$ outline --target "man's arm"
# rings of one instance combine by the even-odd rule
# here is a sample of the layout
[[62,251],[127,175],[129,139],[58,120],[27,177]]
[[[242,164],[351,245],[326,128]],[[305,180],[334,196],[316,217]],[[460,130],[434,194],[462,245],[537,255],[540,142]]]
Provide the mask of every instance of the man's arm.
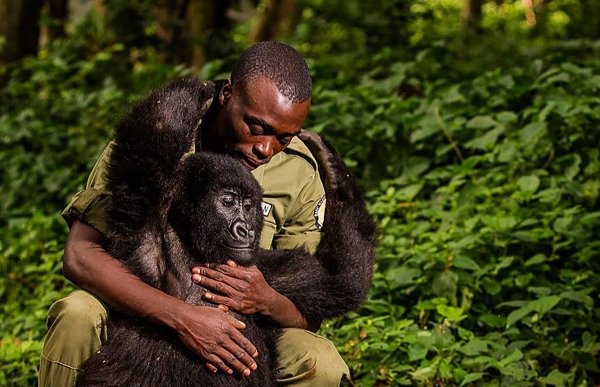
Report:
[[255,347],[238,331],[246,326],[218,308],[193,306],[166,294],[145,283],[127,269],[122,263],[111,256],[102,248],[103,235],[93,228],[80,221],[75,220],[70,230],[65,249],[63,275],[72,282],[96,295],[116,310],[123,313],[172,328],[189,348],[208,361],[210,370],[220,370],[230,374],[234,370],[246,376],[257,367],[253,357],[258,355]]
[[291,301],[267,284],[262,274],[254,265],[249,267],[240,267],[232,261],[228,261],[226,265],[217,265],[201,267],[196,267],[192,270],[194,282],[210,289],[218,289],[218,294],[210,292],[205,294],[206,299],[216,304],[223,305],[244,314],[260,314],[274,324],[280,327],[304,329],[314,331],[318,330],[320,322],[307,320]]

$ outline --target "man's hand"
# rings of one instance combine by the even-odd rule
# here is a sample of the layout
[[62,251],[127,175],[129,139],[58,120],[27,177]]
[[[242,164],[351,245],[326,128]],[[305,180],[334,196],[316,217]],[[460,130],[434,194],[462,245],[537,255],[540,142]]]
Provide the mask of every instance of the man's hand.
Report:
[[224,308],[191,306],[182,314],[182,318],[177,325],[176,331],[183,343],[194,352],[207,361],[207,368],[213,372],[221,371],[231,375],[235,371],[245,376],[249,376],[252,371],[256,370],[257,365],[253,358],[258,357],[258,352],[254,346],[239,330],[245,328],[245,324],[225,312]]
[[205,294],[205,298],[213,303],[226,306],[231,309],[243,314],[267,314],[270,305],[274,302],[278,295],[276,291],[268,285],[263,276],[256,266],[244,267],[240,267],[231,260],[225,265],[207,265],[203,267],[196,267],[192,269],[194,283],[195,282],[216,293],[209,292]]
[[268,284],[260,271],[256,266],[242,267],[230,260],[226,265],[217,265],[211,264],[201,267],[192,268],[193,281],[212,291],[205,294],[207,300],[234,310],[243,314],[249,314],[258,313],[279,327],[306,329],[316,331],[321,323],[314,321],[309,322],[289,299],[279,293]]

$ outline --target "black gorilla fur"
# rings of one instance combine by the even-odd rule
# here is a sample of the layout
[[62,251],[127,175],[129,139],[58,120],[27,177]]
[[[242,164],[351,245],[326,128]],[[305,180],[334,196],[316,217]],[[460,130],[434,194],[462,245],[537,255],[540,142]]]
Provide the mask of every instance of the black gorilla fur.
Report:
[[[107,184],[113,196],[109,212],[111,234],[108,250],[147,283],[193,305],[212,305],[203,299],[204,289],[191,281],[191,267],[233,256],[240,265],[256,264],[272,287],[290,299],[305,316],[312,321],[340,316],[358,307],[366,297],[372,276],[374,257],[375,226],[367,211],[359,188],[339,155],[316,135],[303,132],[305,140],[319,161],[326,189],[326,226],[314,257],[302,248],[284,251],[264,250],[258,247],[258,234],[252,239],[252,250],[231,249],[232,229],[230,216],[224,213],[222,193],[234,192],[250,228],[259,233],[262,226],[261,188],[246,168],[230,156],[201,152],[187,154],[196,137],[196,131],[210,104],[204,103],[215,91],[215,83],[204,84],[194,80],[181,80],[171,84],[138,103],[121,121],[116,131],[107,176]],[[258,369],[248,377],[214,374],[205,369],[205,362],[183,345],[175,333],[166,328],[113,313],[109,327],[108,340],[98,353],[87,362],[82,386],[272,386],[277,329],[264,324],[259,317],[234,314],[248,326],[243,333],[259,350]]]

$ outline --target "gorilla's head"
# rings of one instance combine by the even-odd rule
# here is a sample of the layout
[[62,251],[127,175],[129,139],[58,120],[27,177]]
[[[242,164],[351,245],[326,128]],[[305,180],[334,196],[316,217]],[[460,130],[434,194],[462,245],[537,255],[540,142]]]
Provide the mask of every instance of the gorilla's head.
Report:
[[262,190],[248,169],[232,156],[207,152],[200,152],[187,157],[182,163],[180,171],[180,179],[169,214],[169,222],[180,236],[197,263],[207,262],[222,263],[230,258],[242,265],[248,265],[254,262],[254,252],[257,248],[263,224],[263,217],[261,208]]

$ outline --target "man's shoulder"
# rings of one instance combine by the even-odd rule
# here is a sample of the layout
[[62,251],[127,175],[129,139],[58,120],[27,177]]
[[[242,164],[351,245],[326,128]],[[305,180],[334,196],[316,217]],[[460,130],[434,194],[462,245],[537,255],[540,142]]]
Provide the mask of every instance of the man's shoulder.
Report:
[[318,169],[318,165],[316,160],[304,142],[297,137],[294,137],[286,149],[281,152],[281,157],[282,161],[296,160],[300,163],[309,165],[311,169],[316,171]]

